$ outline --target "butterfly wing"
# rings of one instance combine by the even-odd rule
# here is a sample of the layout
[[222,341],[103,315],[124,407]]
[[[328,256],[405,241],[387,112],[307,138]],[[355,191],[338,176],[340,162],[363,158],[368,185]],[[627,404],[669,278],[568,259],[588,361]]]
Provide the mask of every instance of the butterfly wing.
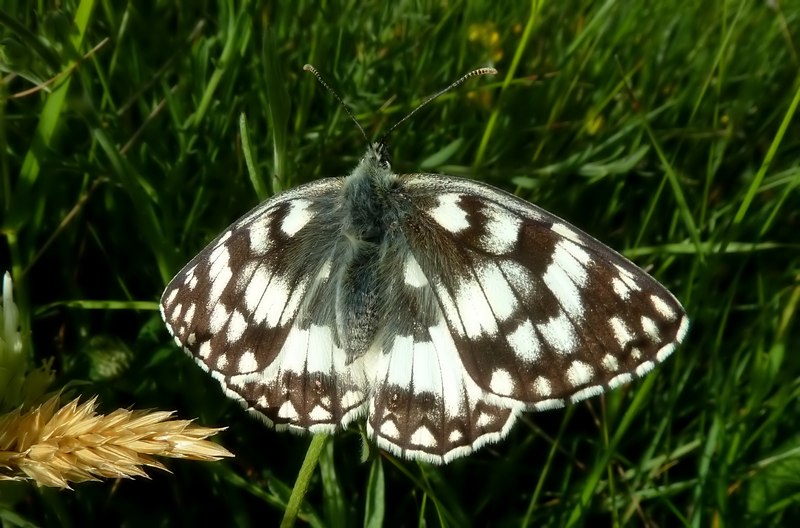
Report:
[[212,242],[181,270],[166,288],[161,300],[162,316],[175,339],[199,364],[220,382],[227,395],[241,402],[246,408],[278,429],[329,431],[363,413],[367,396],[363,369],[348,359],[340,347],[335,312],[336,284],[332,277],[332,264],[341,248],[336,243],[340,227],[330,216],[336,209],[343,179],[327,178],[286,192],[256,207]]
[[400,228],[402,242],[392,261],[391,296],[397,307],[386,326],[396,329],[384,340],[382,361],[374,379],[368,428],[380,446],[405,456],[443,463],[505,436],[520,411],[549,409],[587,398],[643,375],[671,354],[688,329],[688,320],[679,302],[658,282],[613,250],[553,215],[514,196],[478,182],[440,176],[419,174],[402,176],[402,191],[414,209]]

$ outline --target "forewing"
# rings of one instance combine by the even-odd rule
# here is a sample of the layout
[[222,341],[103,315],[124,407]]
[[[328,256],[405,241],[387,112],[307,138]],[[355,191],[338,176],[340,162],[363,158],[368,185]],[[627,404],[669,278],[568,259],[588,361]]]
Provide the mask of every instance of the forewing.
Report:
[[420,274],[431,286],[453,340],[460,364],[447,364],[448,368],[463,368],[470,378],[491,396],[485,401],[512,408],[519,402],[529,409],[546,409],[578,401],[642,376],[672,353],[688,331],[688,320],[681,305],[669,291],[631,262],[603,244],[560,219],[523,200],[489,186],[472,181],[431,175],[406,175],[402,185],[415,207],[402,228],[411,252],[417,260]]
[[265,202],[231,226],[184,267],[168,285],[161,299],[161,313],[177,343],[218,380],[227,394],[276,427],[306,430],[330,430],[350,420],[363,410],[365,398],[363,373],[347,367],[337,331],[331,268],[337,258],[339,225],[331,215],[336,209],[342,179],[330,178],[299,187]]

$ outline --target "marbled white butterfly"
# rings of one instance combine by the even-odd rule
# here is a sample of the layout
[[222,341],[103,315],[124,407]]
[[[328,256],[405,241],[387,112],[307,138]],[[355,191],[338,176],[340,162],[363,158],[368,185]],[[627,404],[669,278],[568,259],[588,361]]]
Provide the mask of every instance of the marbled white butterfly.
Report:
[[[225,392],[276,429],[330,433],[366,415],[366,432],[381,448],[410,459],[443,464],[505,437],[522,411],[552,409],[593,396],[644,375],[673,352],[688,330],[688,319],[676,298],[646,273],[608,247],[559,218],[511,194],[480,182],[434,174],[394,174],[390,165],[384,139],[372,144],[349,177],[322,179],[275,195],[238,220],[187,264],[168,285],[161,300],[161,313],[176,342],[221,384]],[[473,76],[497,72],[488,67],[471,72],[424,102],[399,124],[438,95]],[[306,66],[354,118],[348,108],[312,67]]]

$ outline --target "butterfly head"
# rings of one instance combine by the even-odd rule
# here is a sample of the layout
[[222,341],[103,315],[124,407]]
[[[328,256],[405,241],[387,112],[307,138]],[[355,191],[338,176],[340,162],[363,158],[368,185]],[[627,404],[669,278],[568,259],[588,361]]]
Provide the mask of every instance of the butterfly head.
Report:
[[352,171],[348,179],[352,188],[358,190],[353,195],[355,200],[354,207],[360,207],[364,205],[364,201],[372,202],[375,197],[374,193],[379,189],[388,190],[396,184],[397,178],[392,169],[390,156],[385,141],[379,140],[370,143],[356,168]]
[[388,148],[384,139],[380,139],[380,140],[370,143],[367,152],[365,156],[365,160],[368,164],[377,166],[381,169],[387,170],[391,170],[391,157]]

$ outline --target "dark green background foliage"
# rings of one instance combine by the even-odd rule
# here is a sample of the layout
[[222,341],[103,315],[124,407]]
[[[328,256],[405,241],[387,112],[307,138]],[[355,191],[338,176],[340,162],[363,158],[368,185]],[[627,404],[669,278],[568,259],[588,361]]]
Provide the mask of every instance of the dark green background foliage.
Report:
[[[573,0],[545,2],[400,1],[396,2],[61,1],[10,0],[0,8],[3,69],[0,99],[0,166],[3,196],[0,264],[14,274],[25,337],[31,340],[37,361],[54,358],[60,386],[72,381],[78,394],[100,394],[103,411],[124,407],[172,409],[205,425],[230,427],[217,437],[237,458],[219,463],[168,461],[172,474],[151,470],[152,480],[80,484],[71,492],[40,490],[29,484],[0,484],[0,518],[5,524],[194,526],[214,517],[236,526],[269,526],[279,521],[310,439],[268,430],[242,412],[170,340],[157,313],[157,298],[170,277],[223,228],[275,190],[351,169],[366,146],[357,129],[302,66],[311,62],[327,75],[371,134],[377,134],[430,94],[470,68],[493,64],[501,75],[472,81],[428,107],[391,137],[396,171],[439,171],[484,180],[536,202],[625,253],[666,285],[685,304],[693,323],[687,341],[672,358],[643,381],[565,410],[526,415],[506,440],[443,468],[403,461],[370,451],[362,462],[362,434],[355,425],[328,442],[300,517],[316,526],[361,524],[546,526],[591,523],[659,526],[729,524],[788,525],[800,522],[800,330],[796,321],[800,288],[799,122],[796,117],[800,3],[787,1],[639,2]],[[239,122],[245,114],[256,170],[252,178],[246,168]],[[48,90],[25,92],[50,79]]]

